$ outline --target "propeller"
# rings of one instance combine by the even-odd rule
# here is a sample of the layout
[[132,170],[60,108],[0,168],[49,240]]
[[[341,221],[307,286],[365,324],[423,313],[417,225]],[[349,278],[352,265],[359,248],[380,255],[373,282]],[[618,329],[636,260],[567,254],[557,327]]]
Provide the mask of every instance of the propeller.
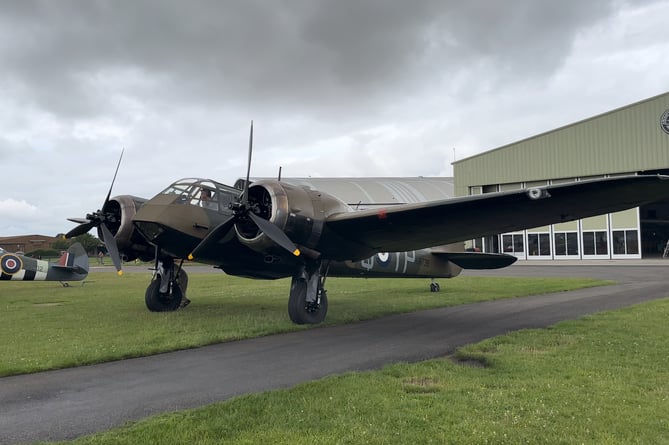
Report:
[[119,276],[123,274],[121,262],[121,259],[116,241],[107,224],[109,222],[115,222],[116,214],[109,212],[104,212],[108,205],[115,180],[120,166],[124,151],[122,150],[109,190],[101,209],[99,209],[91,214],[87,214],[85,218],[69,218],[67,220],[80,224],[65,234],[65,238],[72,238],[86,233],[95,227],[99,227],[101,230],[103,241],[110,255]]
[[227,234],[238,221],[248,218],[268,237],[278,245],[290,252],[295,256],[299,256],[301,252],[285,233],[280,228],[270,221],[263,218],[256,214],[257,207],[250,204],[249,199],[249,187],[252,156],[253,136],[253,121],[251,121],[250,130],[246,179],[241,197],[237,202],[231,203],[230,207],[233,211],[233,215],[214,228],[196,247],[188,257],[190,261],[196,257],[211,243],[217,242]]

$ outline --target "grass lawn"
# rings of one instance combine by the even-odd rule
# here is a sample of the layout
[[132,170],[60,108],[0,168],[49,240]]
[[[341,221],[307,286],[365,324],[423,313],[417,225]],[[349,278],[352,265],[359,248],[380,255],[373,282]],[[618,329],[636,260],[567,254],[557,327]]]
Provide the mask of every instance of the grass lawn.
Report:
[[414,364],[393,365],[376,372],[351,373],[301,385],[290,389],[245,396],[203,408],[158,416],[118,429],[77,440],[74,444],[143,444],[147,443],[230,444],[362,444],[536,444],[669,444],[669,356],[666,345],[669,334],[669,300],[665,299],[621,310],[561,323],[547,329],[520,331],[463,348],[457,354],[460,359],[478,362],[486,366],[470,366],[443,359]]
[[[187,309],[169,313],[151,313],[144,306],[144,293],[151,276],[147,273],[126,273],[122,278],[108,272],[92,272],[84,285],[75,282],[71,287],[62,287],[58,282],[0,282],[0,304],[2,315],[0,330],[3,352],[0,356],[0,376],[67,367],[138,356],[244,338],[308,328],[293,325],[287,316],[288,280],[256,281],[219,274],[190,274],[188,295],[193,301]],[[588,279],[535,279],[460,277],[442,281],[440,293],[429,293],[429,279],[354,279],[332,278],[327,281],[330,306],[326,325],[346,323],[394,313],[525,295],[562,291],[607,283]]]

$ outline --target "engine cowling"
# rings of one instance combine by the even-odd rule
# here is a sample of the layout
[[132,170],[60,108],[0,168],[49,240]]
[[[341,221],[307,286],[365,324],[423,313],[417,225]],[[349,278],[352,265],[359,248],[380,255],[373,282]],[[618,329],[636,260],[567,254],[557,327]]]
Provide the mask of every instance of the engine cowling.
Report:
[[[145,261],[151,260],[154,256],[154,252],[151,246],[135,228],[132,220],[137,211],[147,200],[142,198],[128,195],[121,195],[112,198],[107,202],[102,210],[106,217],[105,224],[114,236],[120,253],[127,262],[139,258]],[[98,226],[98,238],[103,239],[102,230]]]
[[[263,180],[252,183],[249,188],[249,204],[253,211],[259,216],[270,221],[280,228],[295,244],[312,249],[317,246],[323,231],[324,221],[330,214],[353,211],[348,205],[339,199],[331,195],[305,187],[292,185],[275,181]],[[250,220],[243,220],[235,224],[236,234],[240,242],[255,251],[264,253],[277,252],[284,252]]]

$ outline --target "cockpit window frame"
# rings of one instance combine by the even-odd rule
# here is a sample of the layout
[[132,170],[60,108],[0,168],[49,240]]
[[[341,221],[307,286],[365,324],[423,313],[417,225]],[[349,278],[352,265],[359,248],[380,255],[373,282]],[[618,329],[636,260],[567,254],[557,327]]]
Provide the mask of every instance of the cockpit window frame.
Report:
[[[180,198],[177,202],[201,207],[225,213],[229,213],[228,204],[238,199],[242,192],[235,188],[210,179],[198,178],[185,178],[174,182],[160,193],[166,195],[178,195]],[[204,199],[201,195],[201,190],[206,190],[210,191],[211,199]]]

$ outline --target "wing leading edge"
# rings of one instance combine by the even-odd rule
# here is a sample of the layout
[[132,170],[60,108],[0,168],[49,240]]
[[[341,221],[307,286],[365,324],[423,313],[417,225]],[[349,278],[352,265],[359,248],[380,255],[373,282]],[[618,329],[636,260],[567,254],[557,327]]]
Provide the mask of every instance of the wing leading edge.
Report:
[[669,176],[655,175],[642,175],[593,180],[530,189],[495,193],[398,206],[380,210],[374,209],[333,215],[326,220],[326,230],[322,244],[323,252],[328,252],[335,256],[346,256],[347,247],[356,244],[374,251],[405,251],[468,240],[473,238],[530,228],[624,210],[669,198]]

